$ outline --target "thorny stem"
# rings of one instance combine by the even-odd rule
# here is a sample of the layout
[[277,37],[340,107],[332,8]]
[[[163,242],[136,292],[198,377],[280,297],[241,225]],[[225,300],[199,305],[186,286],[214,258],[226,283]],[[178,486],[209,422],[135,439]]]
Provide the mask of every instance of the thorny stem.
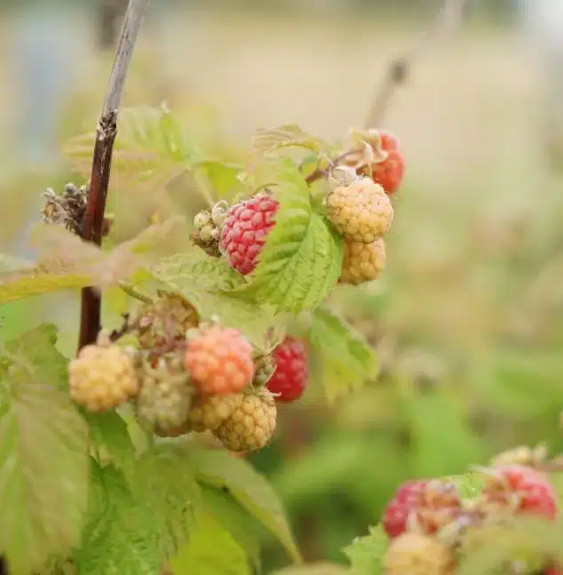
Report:
[[[93,157],[88,202],[81,237],[97,245],[101,245],[105,209],[111,166],[113,146],[117,132],[117,118],[125,81],[133,50],[149,0],[129,0],[114,64],[100,120],[98,125]],[[101,296],[92,287],[82,289],[79,348],[95,342],[101,325]]]
[[447,35],[454,31],[462,21],[468,0],[445,0],[437,16],[430,25],[404,54],[396,58],[389,66],[382,82],[375,91],[365,123],[365,128],[372,128],[380,125],[388,109],[396,89],[406,82],[416,61],[443,36]]

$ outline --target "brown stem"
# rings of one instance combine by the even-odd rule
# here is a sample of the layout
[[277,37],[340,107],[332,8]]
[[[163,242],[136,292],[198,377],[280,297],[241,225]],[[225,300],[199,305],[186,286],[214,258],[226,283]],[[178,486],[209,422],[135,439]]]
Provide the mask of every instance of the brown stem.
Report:
[[437,16],[426,30],[419,37],[405,54],[392,61],[388,68],[382,83],[378,86],[372,99],[370,107],[365,123],[366,128],[378,127],[382,122],[397,88],[404,84],[410,75],[415,61],[441,37],[451,32],[459,25],[462,20],[468,0],[444,0],[443,5]]
[[[92,164],[91,179],[85,218],[81,235],[82,239],[101,245],[104,223],[104,215],[111,168],[113,146],[117,132],[117,118],[127,72],[144,13],[150,0],[129,0],[110,81],[97,131]],[[91,287],[82,289],[79,348],[95,342],[101,325],[101,295]]]

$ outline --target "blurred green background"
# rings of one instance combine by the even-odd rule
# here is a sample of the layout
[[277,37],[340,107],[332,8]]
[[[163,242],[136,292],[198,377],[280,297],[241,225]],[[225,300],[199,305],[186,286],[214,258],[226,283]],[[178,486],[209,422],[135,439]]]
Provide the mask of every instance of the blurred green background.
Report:
[[[563,397],[563,143],[563,46],[550,40],[563,35],[562,11],[559,0],[470,2],[462,27],[418,61],[406,86],[396,92],[384,124],[401,139],[408,164],[407,178],[397,198],[395,222],[388,241],[388,268],[382,280],[359,291],[337,289],[331,301],[379,349],[381,377],[332,407],[327,407],[316,377],[301,404],[281,409],[277,440],[252,459],[271,479],[284,500],[306,559],[344,560],[339,550],[377,521],[383,506],[398,483],[407,478],[458,473],[509,446],[546,440],[553,452],[563,447],[558,421]],[[230,159],[250,143],[254,128],[293,123],[326,138],[345,139],[350,127],[360,127],[390,61],[407,49],[435,15],[441,3],[428,1],[306,0],[195,2],[158,0],[149,14],[126,88],[125,106],[159,105],[164,101],[184,119],[195,149],[214,149]],[[42,190],[75,179],[62,151],[69,138],[95,128],[113,58],[112,25],[120,10],[104,1],[0,1],[0,245],[4,253],[33,258],[26,236],[28,226],[39,219]],[[71,354],[75,345],[78,297],[72,293],[1,306],[3,333],[17,334],[47,318],[61,328],[61,347]],[[173,202],[157,190],[137,190],[113,185],[110,208],[116,214],[115,237],[126,238],[155,211],[185,210],[189,215],[203,205],[202,197],[185,197]],[[275,547],[265,547],[265,564],[273,568],[285,562]],[[106,318],[117,323],[118,302],[106,307]],[[131,216],[131,202],[139,207],[138,220]]]

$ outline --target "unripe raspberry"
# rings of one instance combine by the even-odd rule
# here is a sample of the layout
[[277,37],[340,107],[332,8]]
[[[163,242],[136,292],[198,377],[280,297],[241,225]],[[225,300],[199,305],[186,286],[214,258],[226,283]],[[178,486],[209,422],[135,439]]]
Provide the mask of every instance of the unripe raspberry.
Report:
[[287,402],[291,402],[297,399],[303,394],[308,376],[308,369],[305,348],[302,342],[292,337],[286,337],[283,342],[274,349],[273,356],[276,364],[276,368],[267,385],[268,389],[274,394],[276,394],[276,401]]
[[383,238],[377,238],[372,244],[344,241],[344,252],[340,282],[356,285],[377,279],[385,268],[386,262],[386,256],[385,243]]
[[428,536],[417,533],[406,533],[392,541],[385,554],[382,562],[385,575],[447,575],[454,572],[455,566],[455,558],[451,550],[441,542]]
[[192,389],[189,385],[189,377],[183,367],[181,360],[172,355],[168,357],[160,357],[155,368],[146,360],[138,370],[141,382],[141,386],[136,401],[136,413],[139,424],[145,429],[158,435],[174,437],[187,431],[187,423],[192,397]]
[[393,219],[393,209],[390,201],[381,186],[375,183],[369,178],[361,177],[350,184],[337,187],[327,197],[328,216],[337,230],[347,240],[369,244],[374,242],[378,236],[384,235],[388,231]]
[[194,402],[189,414],[189,422],[192,430],[201,432],[207,430],[214,431],[231,415],[233,411],[241,405],[243,400],[243,394],[237,393],[225,395],[215,395],[205,399],[199,399]]
[[145,349],[154,349],[168,342],[184,339],[186,331],[197,326],[199,322],[199,317],[197,311],[184,297],[179,294],[161,291],[155,301],[142,307],[133,325],[138,335],[140,346]]
[[276,362],[272,355],[263,355],[255,359],[255,373],[253,381],[254,387],[264,387],[276,370]]
[[186,367],[191,376],[193,385],[204,395],[226,394],[238,392],[251,383],[254,375],[254,366],[252,356],[252,346],[236,329],[213,326],[195,335],[189,342],[186,349],[185,362]]
[[555,491],[544,475],[532,468],[520,465],[503,465],[491,470],[486,484],[482,494],[483,504],[487,506],[496,506],[509,509],[519,514],[533,514],[542,515],[553,520],[558,511],[557,504],[557,497]]
[[255,269],[259,255],[263,248],[267,234],[275,224],[273,218],[279,206],[278,202],[269,195],[262,193],[234,206],[229,210],[221,231],[220,245],[221,249],[228,259],[232,267],[242,274],[247,275]]
[[138,390],[138,380],[132,359],[120,346],[113,344],[107,346],[95,345],[84,346],[77,357],[69,363],[70,394],[75,402],[94,412],[101,412],[120,405],[136,395]]
[[386,532],[391,538],[396,537],[409,530],[414,529],[429,535],[434,534],[461,514],[461,500],[454,484],[437,480],[414,480],[405,483],[399,487],[393,498],[384,511],[383,520],[383,525]]
[[253,451],[264,447],[270,440],[275,429],[277,411],[272,397],[267,394],[253,395],[245,394],[241,403],[231,414],[214,432],[216,436],[227,449],[236,452]]

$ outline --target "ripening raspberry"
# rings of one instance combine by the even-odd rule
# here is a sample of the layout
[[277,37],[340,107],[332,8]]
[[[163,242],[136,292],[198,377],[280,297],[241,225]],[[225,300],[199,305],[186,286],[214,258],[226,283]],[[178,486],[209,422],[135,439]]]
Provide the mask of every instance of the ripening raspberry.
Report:
[[250,273],[255,269],[258,262],[258,257],[263,248],[266,237],[274,225],[274,216],[279,207],[279,203],[269,195],[261,193],[229,209],[221,231],[220,248],[229,260],[231,266],[244,276]]
[[344,252],[340,282],[350,284],[356,285],[377,279],[381,274],[385,268],[386,262],[386,256],[385,243],[383,238],[378,238],[372,244],[367,244],[360,242],[344,241]]
[[542,575],[563,575],[563,568],[561,568],[556,562],[545,569],[544,570]]
[[262,448],[269,442],[275,430],[277,411],[274,401],[269,393],[252,394],[242,394],[242,401],[214,432],[215,436],[221,441],[225,448],[235,452],[255,451]]
[[253,351],[251,345],[238,330],[231,328],[224,328],[213,326],[196,335],[187,342],[185,361],[186,368],[191,377],[192,384],[204,395],[228,394],[238,392],[251,383],[254,375]]
[[418,529],[427,534],[434,534],[442,527],[460,515],[461,511],[461,500],[454,484],[437,480],[413,480],[405,483],[399,487],[390,503],[386,507],[383,516],[383,525],[386,532],[392,538],[396,537],[408,530],[411,524],[415,524]]
[[483,491],[483,497],[486,502],[511,508],[517,513],[542,515],[551,519],[555,517],[558,511],[556,494],[553,488],[544,475],[532,468],[520,465],[506,465],[497,467],[493,470]]
[[276,394],[276,401],[286,402],[290,402],[294,401],[300,397],[304,391],[308,376],[308,369],[305,348],[302,342],[292,337],[288,337],[273,350],[273,355],[276,365],[275,371],[267,383],[267,388],[274,394]]
[[189,422],[192,430],[201,432],[207,430],[215,431],[231,414],[234,410],[240,406],[243,400],[243,394],[237,393],[232,394],[212,396],[206,399],[199,399],[194,402],[189,414]]
[[379,131],[380,141],[380,146],[387,154],[386,160],[374,163],[371,167],[371,175],[374,181],[382,186],[386,193],[390,195],[394,194],[400,186],[402,181],[405,169],[405,161],[396,138],[391,134],[384,131]]
[[374,242],[378,237],[388,232],[393,219],[393,209],[390,201],[382,187],[366,177],[361,177],[349,184],[336,187],[327,197],[327,208],[328,216],[338,232],[347,240],[369,244]]
[[88,345],[81,349],[78,357],[69,363],[69,382],[72,399],[79,404],[94,412],[101,412],[120,405],[136,395],[138,390],[138,380],[133,362],[129,354],[118,345]]
[[441,542],[431,537],[418,533],[405,533],[391,542],[383,558],[382,564],[385,575],[447,575],[454,572],[455,566],[455,558],[451,550]]

